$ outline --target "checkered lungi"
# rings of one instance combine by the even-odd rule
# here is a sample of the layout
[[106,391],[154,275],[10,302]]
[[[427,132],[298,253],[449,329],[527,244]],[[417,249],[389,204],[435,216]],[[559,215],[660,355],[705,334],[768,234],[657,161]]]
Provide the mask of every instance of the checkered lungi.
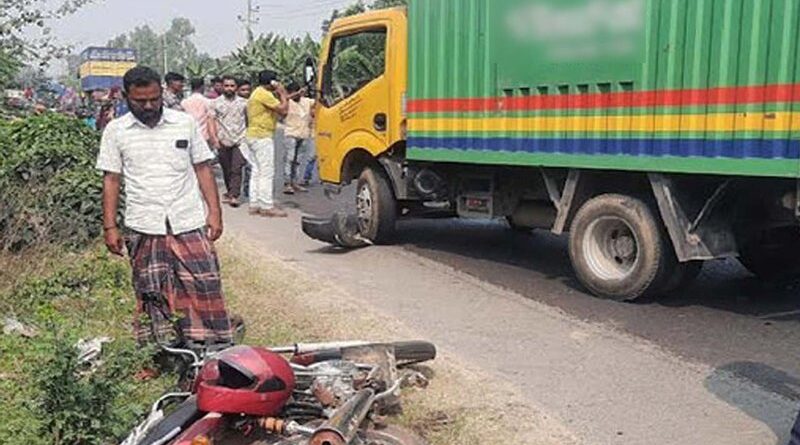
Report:
[[215,249],[203,230],[197,230],[183,234],[158,236],[135,233],[128,236],[126,240],[133,271],[133,282],[137,297],[136,333],[139,341],[148,341],[152,336],[150,330],[142,327],[139,321],[143,315],[143,299],[159,295],[166,304],[166,312],[170,319],[148,320],[155,325],[176,322],[180,336],[186,340],[209,345],[231,342],[232,336],[231,324],[224,304],[218,258]]

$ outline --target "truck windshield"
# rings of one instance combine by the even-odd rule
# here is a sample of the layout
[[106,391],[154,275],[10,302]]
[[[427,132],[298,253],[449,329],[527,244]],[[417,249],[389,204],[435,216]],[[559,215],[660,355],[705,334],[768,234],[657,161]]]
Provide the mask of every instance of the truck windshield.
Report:
[[325,70],[323,81],[323,98],[325,105],[331,106],[352,95],[375,79],[381,76],[385,70],[386,41],[387,33],[385,28],[362,31],[358,33],[335,37],[331,46],[331,52]]

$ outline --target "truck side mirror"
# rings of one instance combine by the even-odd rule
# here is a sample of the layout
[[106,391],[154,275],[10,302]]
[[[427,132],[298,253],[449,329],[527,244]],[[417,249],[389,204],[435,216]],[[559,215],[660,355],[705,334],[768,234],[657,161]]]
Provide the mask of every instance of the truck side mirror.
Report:
[[316,69],[314,61],[310,56],[306,60],[304,70],[305,82],[306,84],[311,90],[315,83],[316,77]]

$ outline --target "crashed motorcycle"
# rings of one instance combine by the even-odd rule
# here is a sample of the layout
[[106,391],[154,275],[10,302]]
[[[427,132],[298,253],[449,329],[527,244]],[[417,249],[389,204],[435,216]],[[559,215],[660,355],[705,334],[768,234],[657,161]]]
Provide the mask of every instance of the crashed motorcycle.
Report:
[[410,386],[424,387],[428,381],[417,365],[436,358],[436,347],[429,342],[414,341],[391,343],[346,342],[315,344],[298,344],[286,347],[268,348],[237,346],[218,352],[199,354],[193,350],[162,347],[166,352],[185,361],[181,380],[190,382],[187,392],[166,394],[154,404],[148,417],[132,431],[122,445],[208,445],[212,444],[347,445],[424,445],[425,441],[411,432],[385,423],[386,416],[400,412],[400,390]]

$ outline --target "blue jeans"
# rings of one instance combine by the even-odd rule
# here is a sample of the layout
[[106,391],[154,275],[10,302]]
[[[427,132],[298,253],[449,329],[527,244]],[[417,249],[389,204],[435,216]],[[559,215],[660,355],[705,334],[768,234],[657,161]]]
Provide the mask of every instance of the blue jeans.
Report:
[[317,177],[318,179],[317,165],[316,148],[314,142],[314,138],[306,140],[307,146],[306,152],[307,156],[307,161],[304,172],[303,176],[303,180],[308,183],[314,182]]

